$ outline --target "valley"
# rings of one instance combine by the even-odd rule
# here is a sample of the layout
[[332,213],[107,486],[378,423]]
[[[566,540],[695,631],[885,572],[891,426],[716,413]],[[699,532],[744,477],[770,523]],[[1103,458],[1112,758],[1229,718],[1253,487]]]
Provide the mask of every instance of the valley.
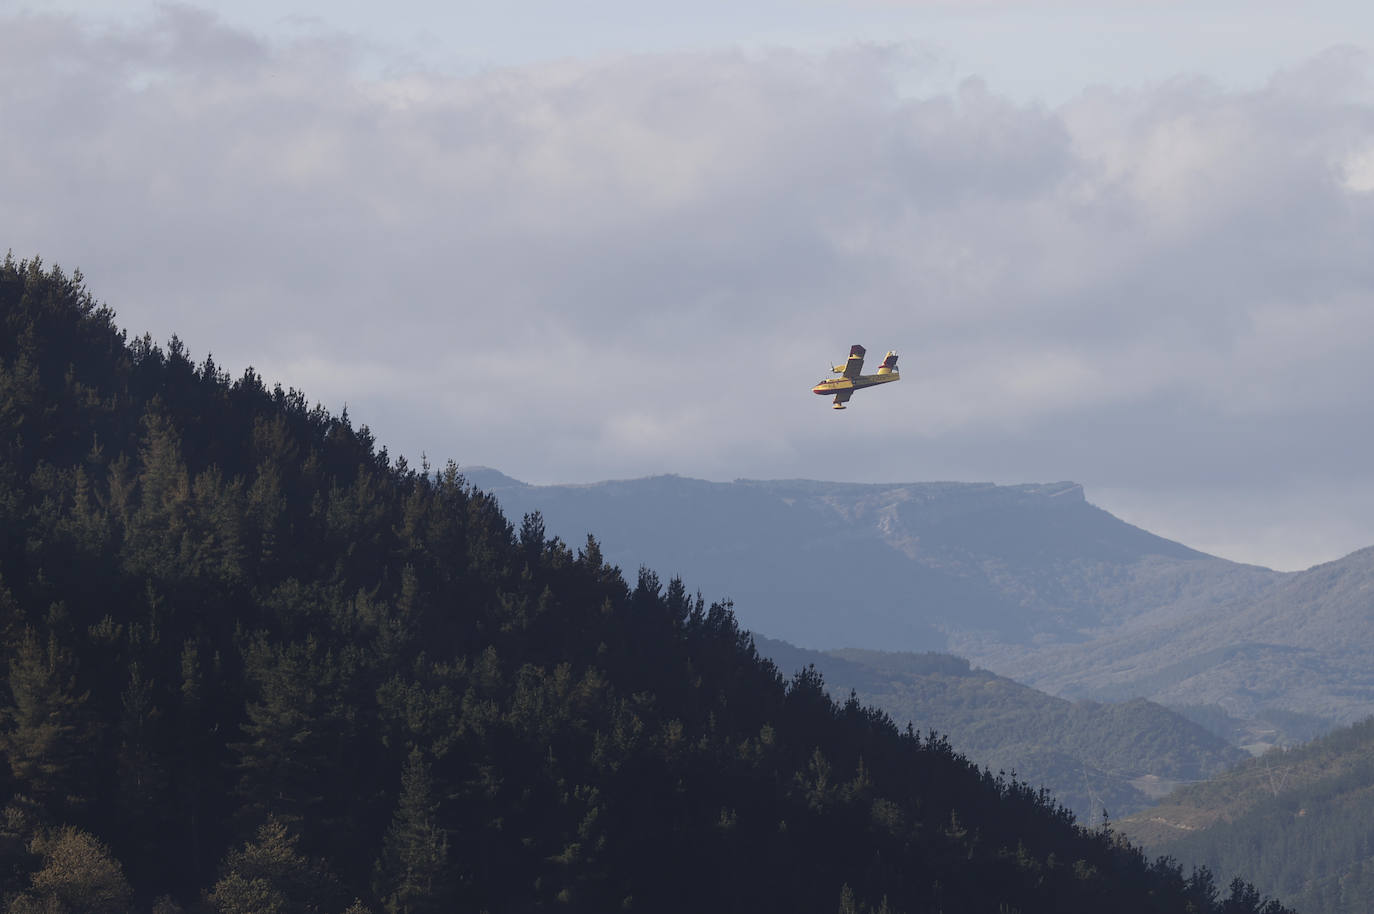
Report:
[[885,711],[898,725],[946,735],[953,746],[977,764],[1008,773],[1037,786],[1045,786],[1083,822],[1100,822],[1143,810],[1174,787],[1212,777],[1249,756],[1197,723],[1144,698],[1115,704],[1060,699],[971,665],[961,658],[941,653],[909,654],[853,649],[825,652],[804,650],[756,635],[758,649],[787,675],[811,665],[821,673],[832,696],[843,701],[852,691],[860,701]]

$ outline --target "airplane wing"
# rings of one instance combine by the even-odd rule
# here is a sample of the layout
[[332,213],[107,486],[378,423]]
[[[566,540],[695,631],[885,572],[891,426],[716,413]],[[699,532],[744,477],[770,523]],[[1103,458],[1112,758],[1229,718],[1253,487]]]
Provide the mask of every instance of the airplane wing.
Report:
[[843,376],[852,379],[858,377],[862,370],[866,349],[862,346],[857,344],[852,346],[847,362],[843,371]]
[[838,391],[834,394],[833,408],[840,409],[844,409],[843,404],[849,401],[853,394],[853,390],[847,389]]

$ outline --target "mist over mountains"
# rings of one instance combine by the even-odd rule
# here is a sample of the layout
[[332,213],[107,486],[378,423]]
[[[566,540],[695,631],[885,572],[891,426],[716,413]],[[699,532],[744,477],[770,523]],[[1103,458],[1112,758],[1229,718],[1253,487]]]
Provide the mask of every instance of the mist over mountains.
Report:
[[1118,701],[1141,696],[1182,709],[1237,742],[1259,744],[1303,738],[1374,711],[1374,680],[1365,661],[1374,595],[1374,548],[1301,572],[1279,572],[1214,557],[1132,526],[1088,502],[1081,486],[1070,482],[1002,486],[986,483],[851,484],[801,480],[713,482],[674,476],[574,485],[527,485],[489,468],[469,468],[466,478],[497,497],[511,520],[539,510],[551,532],[576,545],[593,531],[610,561],[680,574],[711,597],[735,599],[743,626],[805,648],[953,652],[995,672],[1063,697]]

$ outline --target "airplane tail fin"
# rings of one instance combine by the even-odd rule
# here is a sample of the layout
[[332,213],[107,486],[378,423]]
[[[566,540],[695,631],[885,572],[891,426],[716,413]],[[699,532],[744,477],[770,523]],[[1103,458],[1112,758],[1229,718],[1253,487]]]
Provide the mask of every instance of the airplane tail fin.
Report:
[[880,368],[878,369],[877,374],[881,375],[893,373],[896,369],[898,357],[895,352],[889,351],[886,356]]

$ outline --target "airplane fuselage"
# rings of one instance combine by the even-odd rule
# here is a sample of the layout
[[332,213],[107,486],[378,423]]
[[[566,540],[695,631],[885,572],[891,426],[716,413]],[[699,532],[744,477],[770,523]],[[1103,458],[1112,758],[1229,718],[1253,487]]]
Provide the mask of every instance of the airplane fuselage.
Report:
[[884,374],[860,375],[854,378],[842,377],[820,381],[813,389],[813,393],[820,395],[830,395],[840,391],[852,391],[859,390],[889,382],[900,380],[900,375],[896,370]]

